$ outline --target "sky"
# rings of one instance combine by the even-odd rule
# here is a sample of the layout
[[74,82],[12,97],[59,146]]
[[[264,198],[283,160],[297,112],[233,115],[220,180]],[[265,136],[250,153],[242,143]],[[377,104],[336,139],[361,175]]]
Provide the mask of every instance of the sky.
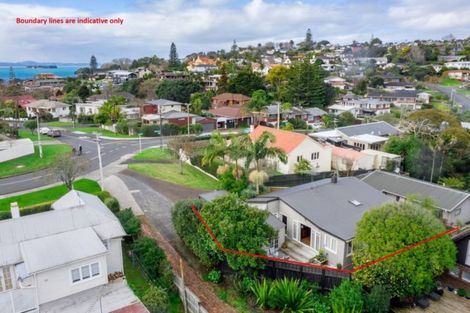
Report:
[[[12,62],[28,60],[43,62],[70,62],[87,63],[91,55],[95,55],[101,64],[114,58],[123,57],[135,58],[154,55],[167,58],[171,42],[175,42],[180,58],[194,52],[224,49],[229,50],[234,39],[242,46],[270,41],[289,41],[300,42],[305,36],[306,29],[311,28],[314,41],[327,40],[333,43],[347,44],[354,40],[367,41],[373,35],[387,42],[421,39],[439,39],[450,33],[459,38],[470,37],[470,0],[305,0],[301,1],[277,0],[74,0],[39,0],[35,1],[19,0],[0,0],[0,61]],[[74,18],[81,17],[122,18],[125,22],[121,25],[28,25],[16,24],[16,18],[32,18],[36,17]]]

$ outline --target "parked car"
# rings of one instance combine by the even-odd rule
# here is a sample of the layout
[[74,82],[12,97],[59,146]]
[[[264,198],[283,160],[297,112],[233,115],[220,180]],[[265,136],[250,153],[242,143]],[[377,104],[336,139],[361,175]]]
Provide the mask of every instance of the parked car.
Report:
[[46,127],[42,127],[39,129],[39,133],[43,135],[47,135],[51,130],[50,128]]
[[51,129],[47,134],[48,136],[53,137],[60,137],[61,135],[61,131],[57,129]]

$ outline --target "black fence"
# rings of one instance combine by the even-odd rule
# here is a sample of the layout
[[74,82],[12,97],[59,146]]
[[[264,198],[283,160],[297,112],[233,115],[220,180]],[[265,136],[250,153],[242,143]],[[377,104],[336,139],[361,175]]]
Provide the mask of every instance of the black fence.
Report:
[[350,273],[342,272],[320,268],[316,268],[282,262],[268,261],[265,267],[263,275],[267,278],[276,279],[285,277],[306,280],[317,283],[320,289],[325,290],[330,290],[340,285],[343,280],[352,278]]
[[[316,174],[311,174],[307,173],[303,174],[291,174],[271,176],[264,186],[273,187],[291,187],[311,182],[317,181],[322,179],[329,178],[333,175],[333,171],[329,172],[324,172]],[[356,170],[358,171],[342,172],[340,170],[339,175],[340,177],[345,176],[356,176],[365,174],[370,171],[364,170]]]

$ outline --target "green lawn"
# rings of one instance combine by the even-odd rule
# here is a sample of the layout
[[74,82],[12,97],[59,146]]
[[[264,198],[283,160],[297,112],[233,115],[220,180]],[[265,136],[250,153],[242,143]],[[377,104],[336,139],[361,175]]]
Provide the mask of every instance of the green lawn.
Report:
[[[58,199],[67,193],[68,191],[65,185],[61,185],[49,188],[24,194],[1,199],[0,200],[0,211],[6,211],[10,210],[10,203],[14,202],[18,203],[20,208],[23,208],[31,206],[45,203],[49,203]],[[74,189],[77,190],[89,193],[96,193],[100,191],[100,187],[97,182],[92,180],[86,179],[82,179],[74,182]]]
[[164,148],[165,149],[157,148],[151,148],[149,149],[143,150],[142,152],[135,155],[133,159],[140,160],[172,160],[176,159],[174,155],[171,150]]
[[458,80],[447,78],[442,80],[441,79],[440,85],[450,87],[460,86],[461,84],[462,83]]
[[463,88],[461,89],[457,89],[457,93],[461,94],[467,97],[470,97],[470,88]]
[[100,134],[102,136],[117,138],[136,138],[139,136],[133,135],[129,135],[117,134],[107,130],[97,127],[77,127],[79,128],[74,128],[73,131],[78,131],[91,134],[96,133]]
[[[35,131],[32,135],[31,131],[27,130],[19,130],[19,137],[22,138],[28,138],[32,140],[32,141],[36,141],[38,140],[38,136],[36,132]],[[42,141],[46,141],[54,139],[46,135],[40,135],[41,142]]]
[[65,157],[69,153],[71,152],[71,146],[64,144],[55,144],[51,145],[46,145],[42,146],[43,154],[42,160],[39,156],[39,151],[38,146],[34,146],[35,153],[31,155],[24,156],[19,158],[0,163],[0,177],[4,177],[13,176],[36,171],[42,169],[46,168],[52,165],[56,158],[61,156]]
[[52,127],[72,127],[73,125],[73,123],[71,122],[66,122],[54,121],[52,122],[42,123],[43,126]]
[[183,174],[180,174],[180,165],[176,163],[165,164],[153,163],[151,164],[129,164],[129,169],[133,170],[142,174],[172,183],[192,188],[210,190],[214,190],[220,188],[218,181],[200,171],[192,166],[185,163],[184,166],[184,170]]
[[449,104],[446,102],[444,101],[434,100],[429,103],[433,106],[433,108],[445,111],[449,111],[451,110]]
[[[149,281],[146,278],[142,273],[137,267],[133,266],[132,262],[128,254],[129,248],[128,244],[124,244],[123,250],[124,271],[128,285],[137,297],[141,300],[143,295],[150,285]],[[170,291],[169,296],[170,300],[169,313],[183,313],[183,307],[182,302],[177,293],[178,292]]]

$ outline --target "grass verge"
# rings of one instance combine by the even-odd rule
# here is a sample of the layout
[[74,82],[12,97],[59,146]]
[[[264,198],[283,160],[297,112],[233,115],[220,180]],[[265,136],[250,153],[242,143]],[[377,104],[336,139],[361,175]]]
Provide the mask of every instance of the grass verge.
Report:
[[99,135],[109,137],[116,138],[136,138],[139,136],[133,135],[118,134],[104,129],[97,127],[80,127],[78,128],[74,128],[73,131],[78,131],[91,134],[96,133],[101,134]]
[[[6,211],[10,210],[10,203],[14,202],[18,203],[20,208],[24,208],[40,204],[44,204],[52,202],[58,199],[67,193],[68,191],[65,185],[61,185],[41,190],[19,195],[6,198],[0,199],[0,211]],[[81,179],[74,182],[74,189],[77,190],[89,193],[96,193],[101,190],[99,185],[96,181],[87,179]]]
[[51,145],[46,145],[42,146],[43,154],[43,158],[39,158],[39,150],[38,146],[34,146],[35,153],[30,155],[25,156],[4,162],[0,163],[0,177],[6,177],[19,175],[40,170],[51,166],[56,158],[61,156],[65,157],[69,153],[71,152],[71,146],[64,144],[55,144]]
[[440,85],[448,87],[454,87],[462,85],[460,84],[462,83],[458,80],[447,78],[442,80],[441,79]]
[[153,164],[129,164],[129,169],[130,169],[145,175],[175,184],[197,189],[214,190],[220,188],[218,181],[195,168],[185,163],[183,170],[183,174],[180,173],[180,164],[176,163],[166,164],[151,163]]
[[[32,141],[36,141],[38,140],[38,136],[36,132],[32,133],[28,130],[19,130],[18,135],[19,133],[19,138],[23,139],[28,138],[32,140]],[[40,135],[40,137],[41,141],[45,141],[52,140],[52,138],[46,135]]]
[[171,160],[175,159],[175,157],[173,153],[169,149],[165,148],[152,148],[144,150],[136,155],[135,155],[133,159],[138,160]]

